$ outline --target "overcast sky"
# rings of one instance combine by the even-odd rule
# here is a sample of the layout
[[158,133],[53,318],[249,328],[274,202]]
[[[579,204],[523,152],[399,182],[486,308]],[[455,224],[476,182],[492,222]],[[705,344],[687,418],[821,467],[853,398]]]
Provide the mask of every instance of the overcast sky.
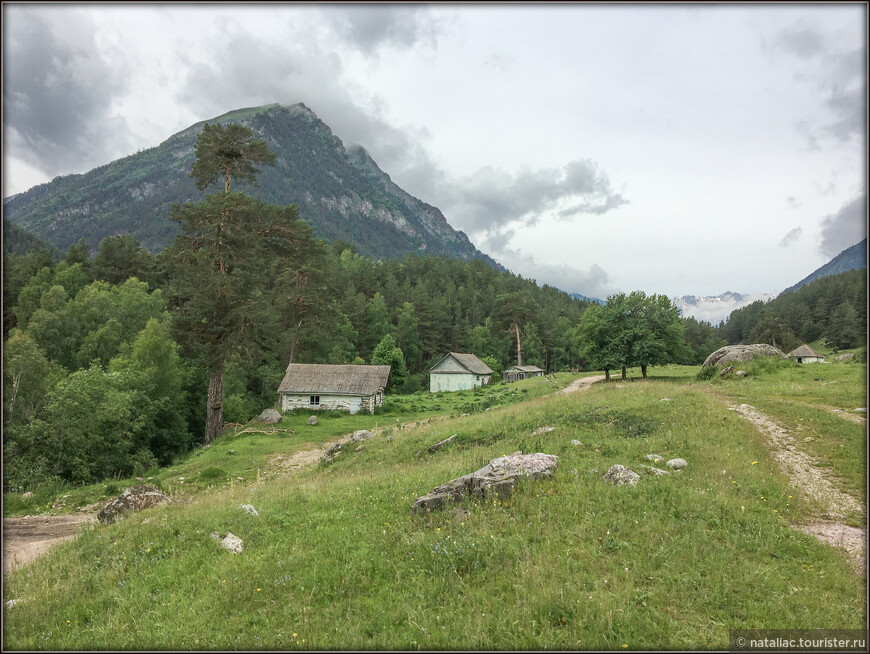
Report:
[[566,290],[604,298],[611,292],[636,290],[664,294],[778,293],[866,236],[867,120],[867,3],[832,5],[368,5],[221,4],[49,5],[3,3],[3,197],[64,174],[79,173],[158,143],[193,123],[242,107],[304,102],[347,144],[362,144],[400,187],[442,210],[451,225],[466,232],[474,244],[517,273]]

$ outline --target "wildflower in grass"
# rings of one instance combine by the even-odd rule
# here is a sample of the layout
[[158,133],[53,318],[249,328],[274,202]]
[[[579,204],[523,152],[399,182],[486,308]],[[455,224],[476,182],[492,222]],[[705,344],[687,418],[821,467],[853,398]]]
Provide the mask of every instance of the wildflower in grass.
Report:
[[259,592],[261,591],[261,588],[257,587],[259,588],[256,588],[256,591]]
[[753,465],[757,464],[758,463],[757,461],[753,461],[752,464]]

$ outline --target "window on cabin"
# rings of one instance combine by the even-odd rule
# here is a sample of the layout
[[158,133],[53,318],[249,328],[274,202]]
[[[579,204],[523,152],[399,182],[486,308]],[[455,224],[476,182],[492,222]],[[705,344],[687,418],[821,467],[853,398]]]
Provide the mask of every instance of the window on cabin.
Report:
[[318,395],[314,395],[310,396],[309,401],[310,406],[319,406],[320,404],[320,396]]

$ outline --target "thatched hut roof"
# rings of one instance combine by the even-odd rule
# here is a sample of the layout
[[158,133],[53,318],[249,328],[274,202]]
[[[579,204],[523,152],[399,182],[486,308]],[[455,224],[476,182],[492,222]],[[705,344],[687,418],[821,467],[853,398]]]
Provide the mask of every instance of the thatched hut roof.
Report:
[[371,396],[386,387],[391,367],[387,365],[349,365],[303,364],[290,363],[278,390],[279,393],[302,394],[325,394]]

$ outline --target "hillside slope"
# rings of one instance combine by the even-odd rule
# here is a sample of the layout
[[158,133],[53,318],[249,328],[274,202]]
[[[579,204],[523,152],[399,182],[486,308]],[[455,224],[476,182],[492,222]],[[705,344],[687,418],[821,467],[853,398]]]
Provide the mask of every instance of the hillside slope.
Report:
[[867,238],[843,251],[826,264],[822,266],[796,284],[782,291],[781,295],[790,291],[795,291],[804,286],[818,279],[828,276],[835,275],[854,269],[859,269],[867,267]]
[[[293,106],[269,105],[230,112],[207,122],[240,123],[248,127],[278,155],[274,166],[263,166],[256,187],[246,189],[253,195],[274,204],[299,204],[301,217],[314,227],[316,236],[330,241],[340,239],[354,243],[360,253],[377,259],[399,257],[409,253],[445,255],[461,259],[481,259],[501,269],[495,261],[475,248],[464,233],[453,229],[439,210],[401,190],[361,147],[346,148],[338,137],[302,103]],[[60,177],[4,200],[4,213],[8,220],[25,228],[63,250],[83,237],[94,249],[105,236],[129,232],[152,252],[168,244],[179,230],[168,218],[171,203],[198,202],[203,196],[188,176],[194,160],[194,145],[205,120],[175,134],[161,144],[81,174]]]

